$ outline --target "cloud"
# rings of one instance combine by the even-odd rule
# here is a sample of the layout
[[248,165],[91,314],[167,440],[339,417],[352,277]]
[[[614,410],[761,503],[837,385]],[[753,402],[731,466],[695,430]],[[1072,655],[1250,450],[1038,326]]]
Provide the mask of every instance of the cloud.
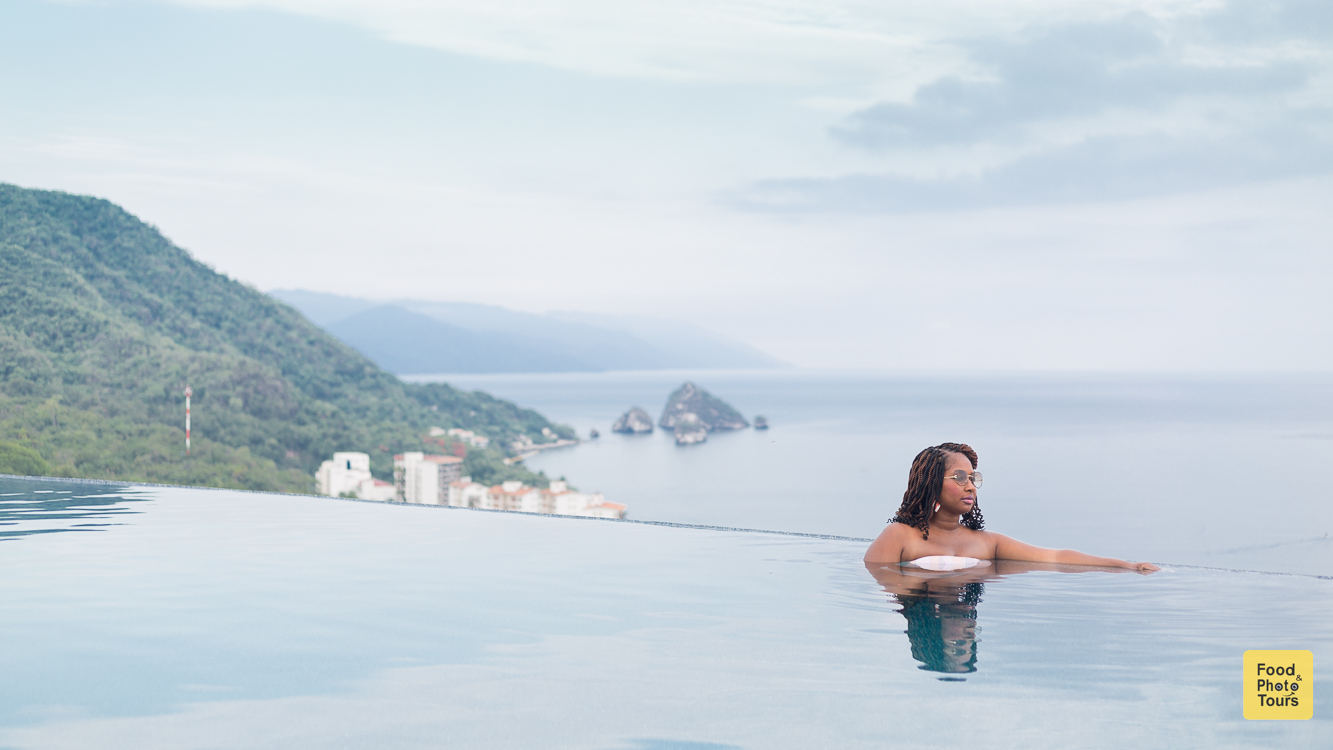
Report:
[[394,42],[441,50],[483,59],[532,64],[614,78],[678,81],[787,83],[805,84],[833,79],[854,71],[862,75],[889,60],[917,57],[924,51],[921,38],[897,32],[889,21],[893,15],[853,0],[813,3],[802,0],[769,0],[759,3],[730,0],[627,0],[613,4],[595,0],[518,1],[501,3],[472,0],[438,3],[402,0],[166,0],[172,4],[221,9],[260,8],[355,25]]
[[1202,26],[1219,39],[1254,43],[1270,41],[1295,39],[1322,42],[1333,40],[1333,16],[1325,0],[1252,0],[1248,2],[1233,2],[1209,16]]
[[1038,30],[1018,40],[984,39],[971,42],[970,58],[991,77],[973,81],[950,74],[918,89],[909,103],[881,103],[854,114],[845,123],[833,129],[834,137],[848,144],[871,148],[903,145],[922,146],[1016,139],[1028,125],[1058,119],[1091,117],[1117,109],[1151,113],[1162,112],[1191,97],[1265,97],[1296,90],[1308,83],[1312,65],[1282,60],[1259,64],[1223,64],[1189,60],[1185,50],[1169,43],[1167,25],[1138,13],[1108,22],[1075,24]]
[[1296,21],[1309,11],[1304,3],[1267,3],[1260,10],[1227,7],[1213,13],[1157,18],[1138,11],[1108,19],[1029,28],[1011,38],[993,35],[963,41],[973,74],[946,74],[922,86],[905,102],[882,102],[850,115],[829,130],[834,141],[865,154],[869,163],[890,166],[888,171],[865,170],[843,175],[762,180],[726,195],[725,202],[754,210],[889,212],[1066,203],[1134,198],[1325,173],[1333,168],[1333,141],[1325,125],[1331,113],[1326,92],[1331,55],[1327,46],[1310,43],[1326,35],[1329,24],[1304,26]]
[[[856,174],[833,178],[766,180],[726,197],[728,202],[743,209],[775,211],[840,211],[879,213],[1063,204],[1140,198],[1324,173],[1333,170],[1333,143],[1310,122],[1209,140],[1159,134],[1093,138],[1065,147],[1041,151],[979,174],[927,179],[895,175]],[[1309,119],[1326,121],[1333,112],[1309,113]]]
[[218,9],[266,9],[358,26],[391,41],[493,60],[530,63],[605,77],[679,81],[848,86],[856,89],[893,87],[950,69],[957,61],[956,51],[941,41],[954,36],[1008,30],[1047,19],[1138,8],[1189,7],[1196,0],[1105,0],[1093,11],[1077,0],[1037,0],[999,4],[982,0],[906,0],[889,4],[864,0],[704,0],[540,0],[423,2],[419,0],[162,0],[171,4]]

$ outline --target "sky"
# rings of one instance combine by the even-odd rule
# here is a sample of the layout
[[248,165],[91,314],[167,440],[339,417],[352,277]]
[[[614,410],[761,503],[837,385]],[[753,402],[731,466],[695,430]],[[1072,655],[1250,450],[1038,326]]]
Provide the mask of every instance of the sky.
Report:
[[127,208],[215,269],[260,289],[299,288],[378,299],[410,298],[495,304],[518,310],[649,315],[699,324],[802,367],[969,371],[1333,371],[1333,127],[1333,8],[1321,0],[1081,2],[1058,0],[861,2],[836,0],[586,0],[429,2],[425,0],[164,0],[160,2],[0,0],[0,182],[104,197]]

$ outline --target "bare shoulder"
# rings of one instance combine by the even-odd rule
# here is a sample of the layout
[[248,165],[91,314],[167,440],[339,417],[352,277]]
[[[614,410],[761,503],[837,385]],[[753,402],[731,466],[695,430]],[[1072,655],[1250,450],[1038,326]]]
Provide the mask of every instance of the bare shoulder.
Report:
[[872,543],[866,553],[863,561],[870,562],[900,562],[902,551],[912,531],[911,527],[901,523],[889,523]]
[[1005,552],[1011,551],[1017,546],[1028,546],[1006,535],[997,532],[982,530],[978,532],[991,551],[993,557],[1003,557]]
[[975,531],[979,538],[983,539],[987,544],[998,545],[1003,542],[1010,542],[1015,541],[1010,537],[993,531],[983,530]]

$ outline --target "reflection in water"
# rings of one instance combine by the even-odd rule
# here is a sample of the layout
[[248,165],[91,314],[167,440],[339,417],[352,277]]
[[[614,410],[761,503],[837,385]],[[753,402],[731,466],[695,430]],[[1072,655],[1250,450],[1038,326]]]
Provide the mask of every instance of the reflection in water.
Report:
[[981,602],[986,582],[1033,571],[1080,573],[1096,571],[1125,572],[1121,569],[1001,560],[985,561],[978,567],[954,571],[932,571],[914,567],[909,564],[866,563],[867,569],[901,607],[897,610],[907,619],[907,632],[913,658],[922,663],[920,669],[952,675],[939,678],[947,681],[964,680],[959,675],[977,671],[978,651],[978,606]]
[[31,535],[67,531],[92,531],[119,524],[113,520],[118,516],[139,512],[127,504],[147,499],[133,496],[131,487],[118,484],[92,484],[48,481],[36,479],[0,478],[0,542]]
[[902,607],[900,611],[907,620],[909,637],[913,657],[922,663],[922,669],[946,673],[968,673],[976,671],[977,651],[976,619],[977,607],[985,586],[980,582],[970,582],[944,590],[928,587],[924,595],[899,595],[898,599]]

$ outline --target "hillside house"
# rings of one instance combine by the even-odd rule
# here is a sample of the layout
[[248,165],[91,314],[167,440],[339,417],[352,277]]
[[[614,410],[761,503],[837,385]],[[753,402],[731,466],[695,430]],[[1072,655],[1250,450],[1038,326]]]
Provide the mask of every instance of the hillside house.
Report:
[[331,460],[324,461],[316,472],[317,492],[322,495],[334,497],[343,497],[350,496],[365,500],[390,501],[395,497],[394,484],[373,478],[370,471],[368,454],[356,452],[336,452]]

